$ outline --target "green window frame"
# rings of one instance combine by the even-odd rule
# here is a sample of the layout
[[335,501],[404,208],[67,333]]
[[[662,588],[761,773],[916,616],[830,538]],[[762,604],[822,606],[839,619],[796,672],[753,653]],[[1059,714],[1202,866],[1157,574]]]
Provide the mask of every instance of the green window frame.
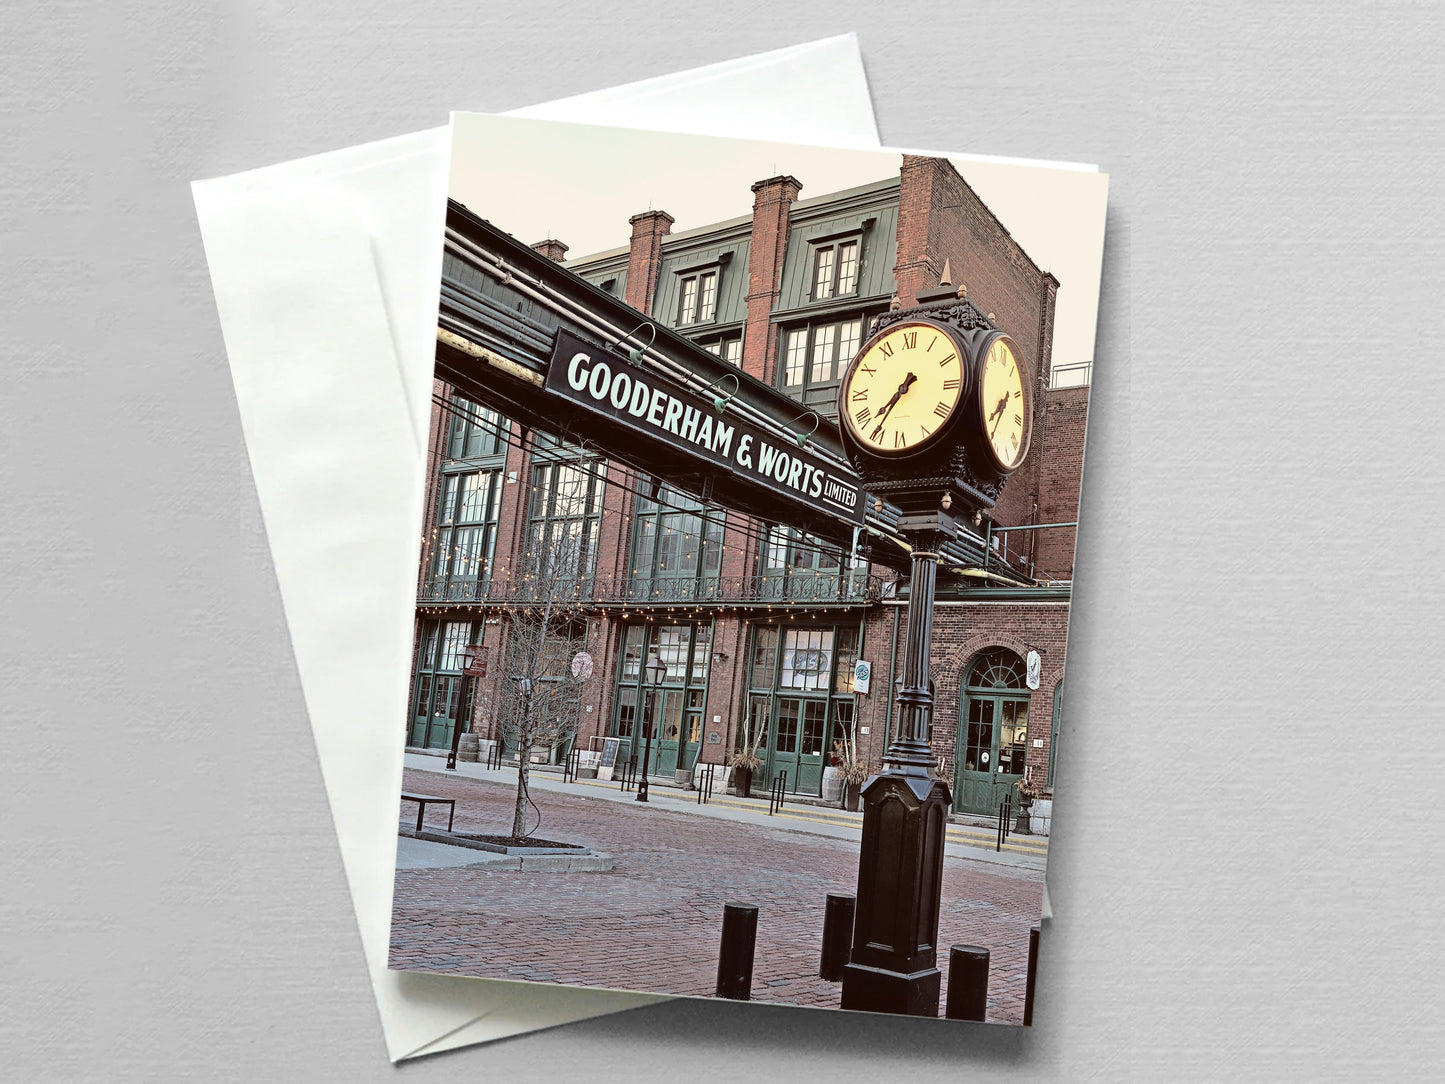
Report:
[[408,745],[420,747],[441,747],[448,745],[464,691],[460,650],[469,644],[479,642],[483,632],[482,622],[471,620],[426,619],[418,627],[417,659],[414,676],[411,714],[408,721]]
[[[725,511],[708,505],[694,495],[642,476],[633,515],[627,598],[655,602],[682,601],[715,597],[719,584],[725,525]],[[646,496],[655,489],[655,496]]]
[[452,460],[473,459],[504,454],[510,421],[497,411],[479,405],[455,395],[450,403],[450,420],[446,456]]
[[814,247],[811,298],[815,301],[847,296],[858,291],[861,249],[860,238],[852,237]]
[[433,598],[454,601],[473,599],[483,593],[491,575],[502,486],[502,472],[499,468],[490,470],[443,472],[440,481],[430,574]]
[[574,574],[585,580],[594,576],[601,520],[606,462],[589,457],[545,458],[540,456],[533,461],[527,539],[530,553],[553,552],[564,546],[576,547],[569,557],[575,564]]

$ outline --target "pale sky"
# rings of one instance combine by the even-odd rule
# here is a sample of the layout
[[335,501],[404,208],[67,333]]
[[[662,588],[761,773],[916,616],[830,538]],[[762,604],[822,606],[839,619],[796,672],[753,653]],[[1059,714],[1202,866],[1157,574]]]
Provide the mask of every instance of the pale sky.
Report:
[[[567,243],[571,260],[629,243],[629,216],[651,209],[665,210],[675,218],[674,234],[752,212],[752,182],[778,174],[792,174],[803,184],[800,201],[898,175],[900,152],[844,150],[460,113],[455,112],[449,194],[477,214],[528,244],[552,237]],[[1108,177],[1088,171],[951,158],[953,164],[1035,262],[1058,279],[1053,366],[1093,360]]]

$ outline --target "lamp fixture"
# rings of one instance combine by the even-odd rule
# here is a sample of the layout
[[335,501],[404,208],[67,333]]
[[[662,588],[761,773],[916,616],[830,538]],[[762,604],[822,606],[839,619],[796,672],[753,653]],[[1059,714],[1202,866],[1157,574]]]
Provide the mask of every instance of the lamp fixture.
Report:
[[[651,335],[646,346],[655,344],[656,326],[645,320],[627,334],[609,346],[615,348],[630,340],[640,329],[647,328]],[[632,364],[640,366],[646,347],[637,342],[628,352],[628,357]]]
[[703,388],[704,393],[716,387],[725,379],[734,379],[734,390],[725,396],[719,395],[714,396],[712,400],[715,409],[719,414],[723,413],[727,406],[740,392],[740,382],[735,374],[726,373]]
[[815,411],[809,411],[794,420],[795,422],[805,420],[810,414],[814,420],[814,425],[812,429],[806,433],[799,433],[795,435],[796,442],[800,448],[806,448],[808,443],[808,438],[817,431],[821,421],[821,416]]

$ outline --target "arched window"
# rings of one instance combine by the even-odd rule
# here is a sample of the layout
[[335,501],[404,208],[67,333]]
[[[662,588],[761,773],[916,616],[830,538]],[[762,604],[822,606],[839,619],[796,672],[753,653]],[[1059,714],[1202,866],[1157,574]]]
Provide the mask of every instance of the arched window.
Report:
[[992,648],[979,655],[970,672],[967,685],[970,689],[989,690],[1026,689],[1026,676],[1024,663],[1015,653],[1001,648]]

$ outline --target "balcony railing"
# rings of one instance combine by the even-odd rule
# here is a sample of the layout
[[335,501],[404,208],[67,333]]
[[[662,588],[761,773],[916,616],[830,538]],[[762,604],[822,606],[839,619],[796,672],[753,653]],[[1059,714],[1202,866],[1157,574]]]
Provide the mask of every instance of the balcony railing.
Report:
[[1054,390],[1078,387],[1086,387],[1091,384],[1092,360],[1073,364],[1056,366],[1050,369],[1049,390]]
[[[859,574],[806,574],[686,578],[658,577],[631,577],[618,584],[595,578],[584,578],[551,587],[552,599],[570,604],[621,605],[666,605],[689,604],[720,605],[774,604],[865,605],[877,602],[883,597],[883,578]],[[417,593],[418,604],[450,604],[534,605],[545,600],[547,591],[534,582],[513,582],[505,579],[451,580],[438,578],[425,582]]]

